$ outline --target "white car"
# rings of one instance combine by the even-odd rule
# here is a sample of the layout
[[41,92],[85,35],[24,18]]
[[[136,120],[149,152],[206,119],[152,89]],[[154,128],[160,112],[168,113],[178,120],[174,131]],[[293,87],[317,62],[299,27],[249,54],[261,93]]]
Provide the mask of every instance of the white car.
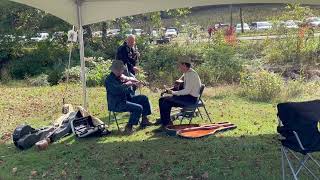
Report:
[[31,40],[37,42],[43,41],[48,39],[49,38],[49,34],[47,33],[37,33],[37,36],[35,37],[31,37]]
[[120,29],[111,29],[107,31],[107,35],[108,37],[111,36],[115,36],[119,34],[120,33]]
[[313,27],[320,27],[320,17],[311,17],[306,19],[307,24]]
[[96,31],[92,33],[93,37],[102,37],[102,31]]
[[251,25],[251,29],[254,30],[260,31],[263,30],[267,30],[272,29],[272,24],[270,22],[264,21],[262,22],[253,22]]
[[[250,28],[248,24],[247,23],[243,23],[243,26],[244,32],[249,31],[250,31]],[[241,24],[237,24],[236,27],[236,32],[238,32],[238,33],[242,31]]]
[[283,23],[284,27],[288,28],[289,29],[298,29],[299,28],[297,24],[296,25],[295,21],[291,20],[289,20]]
[[141,35],[143,32],[143,30],[141,29],[134,29],[133,32],[133,34],[137,36],[141,36]]
[[178,35],[178,33],[176,29],[174,29],[168,28],[167,30],[166,28],[165,37],[177,37]]
[[156,30],[152,30],[151,32],[151,36],[154,37],[158,37],[158,34]]

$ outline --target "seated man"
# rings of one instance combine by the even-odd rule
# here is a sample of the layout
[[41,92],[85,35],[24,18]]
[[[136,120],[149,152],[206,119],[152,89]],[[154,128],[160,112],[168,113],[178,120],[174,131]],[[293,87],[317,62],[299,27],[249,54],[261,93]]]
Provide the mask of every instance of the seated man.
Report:
[[181,72],[183,72],[183,76],[180,79],[184,81],[183,89],[178,91],[170,89],[167,89],[167,93],[174,95],[172,96],[161,97],[159,100],[160,116],[160,120],[156,124],[161,123],[163,127],[172,124],[170,116],[170,114],[172,107],[182,107],[187,105],[191,105],[196,103],[198,98],[200,95],[201,80],[200,80],[199,76],[196,71],[194,71],[191,67],[191,59],[186,56],[182,56],[178,58],[178,67]]
[[147,97],[143,95],[139,95],[133,96],[131,92],[132,90],[130,87],[134,85],[138,85],[140,83],[136,79],[130,78],[123,75],[125,67],[122,61],[116,60],[112,62],[111,73],[106,77],[105,84],[107,93],[108,107],[109,111],[122,112],[131,112],[130,117],[128,122],[125,128],[125,133],[129,134],[132,133],[132,129],[133,125],[137,125],[139,121],[141,114],[142,116],[142,120],[139,126],[143,128],[150,125],[151,125],[147,117],[147,116],[151,114],[151,109],[149,101]]

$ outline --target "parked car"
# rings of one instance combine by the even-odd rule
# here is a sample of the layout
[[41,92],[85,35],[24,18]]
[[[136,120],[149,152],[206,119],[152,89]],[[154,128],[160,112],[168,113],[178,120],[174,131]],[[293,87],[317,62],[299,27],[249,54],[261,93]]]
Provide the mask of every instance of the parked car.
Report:
[[151,36],[154,37],[158,37],[159,36],[157,31],[156,30],[152,30],[151,32]]
[[310,17],[306,19],[306,23],[310,26],[315,27],[320,27],[320,17]]
[[298,26],[296,22],[292,20],[287,20],[289,21],[283,22],[283,26],[288,29],[298,29]]
[[178,35],[178,31],[175,29],[171,28],[167,28],[165,32],[165,37],[177,37]]
[[143,30],[141,29],[134,29],[132,30],[132,34],[133,34],[137,36],[141,36],[143,32]]
[[102,31],[96,31],[92,33],[93,37],[102,37]]
[[62,31],[57,31],[59,32],[55,32],[53,33],[51,38],[50,41],[55,41],[66,42],[68,38],[68,37],[67,33],[66,33]]
[[31,37],[31,41],[39,42],[42,41],[47,40],[49,37],[49,33],[37,33],[36,37]]
[[111,36],[115,36],[119,34],[120,33],[120,29],[111,29],[107,31],[107,35],[108,37]]
[[[248,31],[250,31],[250,28],[248,24],[247,23],[243,23],[243,28],[245,32]],[[236,27],[236,32],[241,32],[242,30],[241,24],[237,24]]]
[[272,29],[272,24],[270,22],[264,21],[262,22],[255,22],[251,23],[251,30],[258,30],[256,31],[267,30]]
[[216,25],[215,23],[214,28],[218,30],[219,29],[227,29],[230,25],[229,24],[219,23],[217,24]]

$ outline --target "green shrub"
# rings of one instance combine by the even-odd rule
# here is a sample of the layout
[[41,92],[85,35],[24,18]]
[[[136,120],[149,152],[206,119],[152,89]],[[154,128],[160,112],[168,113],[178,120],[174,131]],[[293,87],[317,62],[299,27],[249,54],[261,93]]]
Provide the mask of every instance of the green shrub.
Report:
[[25,77],[26,80],[28,85],[33,86],[47,86],[51,84],[48,81],[48,75],[44,74],[42,74],[40,75],[35,77],[29,78],[31,77]]
[[48,77],[48,81],[50,84],[51,85],[56,85],[58,84],[60,79],[61,79],[62,73],[60,69],[53,69],[55,70],[49,71]]
[[284,98],[288,99],[293,98],[295,98],[301,95],[302,93],[303,95],[304,89],[304,84],[302,79],[300,80],[289,80],[286,84],[283,92],[284,94]]
[[236,53],[234,47],[228,45],[224,43],[217,44],[210,44],[204,52],[203,61],[205,62],[199,66],[198,72],[201,74],[201,78],[206,79],[207,76],[209,82],[204,82],[209,84],[216,83],[228,83],[239,82],[240,78],[240,74],[243,68],[242,66],[243,62],[240,58],[236,57]]
[[87,86],[103,86],[104,84],[105,77],[110,73],[110,71],[109,69],[111,65],[111,61],[102,61],[98,63],[97,62],[96,66],[90,69],[87,74]]
[[259,58],[263,57],[263,53],[262,55],[263,50],[265,47],[263,42],[259,41],[243,41],[238,45],[236,50],[237,52],[241,57],[241,58],[251,60],[259,59]]
[[[96,86],[103,86],[104,84],[105,77],[110,73],[110,70],[109,69],[111,65],[111,61],[110,60],[104,61],[106,60],[98,60],[96,61],[90,62],[90,67],[86,67],[85,69],[86,73],[86,80],[87,86],[91,87]],[[66,82],[68,73],[69,73],[69,82],[76,82],[76,83],[80,82],[80,76],[81,68],[80,66],[76,66],[71,68],[70,69],[70,70],[67,69],[64,71],[60,81],[62,82]]]
[[81,68],[80,66],[76,66],[74,67],[69,68],[71,69],[66,69],[62,74],[62,76],[60,80],[60,82],[66,82],[67,80],[67,76],[69,76],[69,82],[71,82],[75,83],[80,82],[80,76]]
[[[69,53],[66,47],[59,44],[49,42],[45,41],[46,42],[41,42],[37,43],[35,47],[33,48],[26,49],[21,57],[14,60],[10,62],[11,64],[11,73],[13,78],[20,79],[24,79],[25,75],[34,76],[44,73],[49,75],[53,68],[57,71],[62,72],[64,68],[64,66],[67,62]],[[76,57],[71,59],[77,59]]]
[[240,83],[242,90],[242,95],[252,100],[267,102],[274,100],[275,100],[281,97],[281,93],[284,82],[282,78],[277,74],[271,73],[267,71],[263,70],[260,71],[255,73],[244,73],[241,75],[241,79]]
[[176,61],[179,55],[182,54],[182,50],[184,50],[180,47],[181,46],[169,44],[171,45],[163,45],[149,48],[143,55],[142,53],[142,59],[140,64],[144,69],[146,71],[147,77],[148,82],[149,82],[157,86],[161,86],[164,84],[172,84],[175,79],[181,74],[177,69]]

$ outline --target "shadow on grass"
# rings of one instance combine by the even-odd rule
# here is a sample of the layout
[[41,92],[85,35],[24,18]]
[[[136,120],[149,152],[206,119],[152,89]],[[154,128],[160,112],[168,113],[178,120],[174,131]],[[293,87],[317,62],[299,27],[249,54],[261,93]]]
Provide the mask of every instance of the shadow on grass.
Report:
[[[76,139],[72,136],[66,137],[62,141],[50,145],[49,149],[39,152],[34,148],[24,151],[17,150],[13,144],[3,145],[0,146],[0,177],[4,178],[23,179],[30,175],[30,171],[37,171],[37,178],[43,177],[51,179],[58,178],[75,179],[79,178],[88,179],[179,179],[197,179],[209,177],[209,179],[280,179],[280,153],[278,144],[275,135],[267,135],[232,137],[224,136],[221,133],[218,137],[212,136],[194,140],[168,136],[164,133],[152,133],[153,128],[149,128],[138,132],[130,136],[123,136],[116,134],[107,137],[82,139]],[[13,176],[12,169],[16,167],[17,171]]]

